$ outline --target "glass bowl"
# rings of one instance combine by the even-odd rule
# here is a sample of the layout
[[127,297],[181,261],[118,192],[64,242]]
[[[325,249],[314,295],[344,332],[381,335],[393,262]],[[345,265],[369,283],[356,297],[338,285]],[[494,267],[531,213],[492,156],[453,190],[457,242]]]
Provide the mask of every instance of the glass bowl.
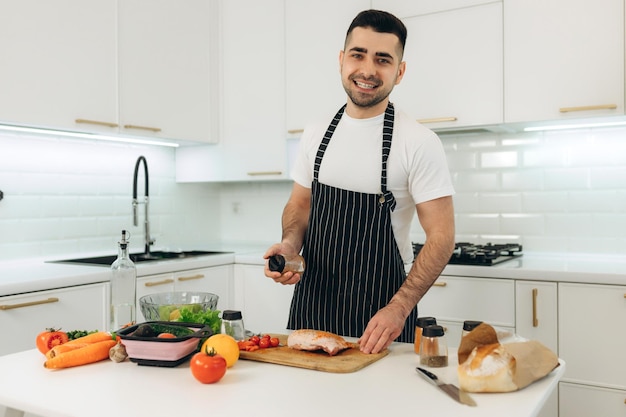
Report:
[[218,304],[219,296],[215,294],[206,292],[183,291],[169,292],[149,294],[139,298],[140,309],[146,321],[176,321],[180,316],[179,308],[183,307],[188,307],[197,312],[211,310],[215,310]]

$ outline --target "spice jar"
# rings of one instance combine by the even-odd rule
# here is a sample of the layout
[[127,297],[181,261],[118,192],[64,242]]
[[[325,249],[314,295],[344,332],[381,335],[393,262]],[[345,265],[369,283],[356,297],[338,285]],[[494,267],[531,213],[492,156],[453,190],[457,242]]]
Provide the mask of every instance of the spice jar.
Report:
[[414,348],[415,353],[418,354],[420,353],[420,347],[422,332],[424,327],[431,325],[436,325],[437,323],[435,317],[418,317],[416,321]]
[[241,311],[235,310],[223,310],[222,316],[221,333],[231,335],[236,341],[241,341],[245,339],[245,330],[242,317]]
[[304,258],[298,254],[289,255],[279,254],[272,256],[268,259],[268,266],[270,271],[283,272],[304,273],[305,263]]
[[431,325],[423,328],[420,349],[420,364],[429,367],[444,367],[448,365],[448,357],[447,344],[444,332],[443,327],[438,325]]
[[482,321],[466,320],[463,325],[462,337],[466,336],[469,332],[471,332],[474,328],[483,323]]

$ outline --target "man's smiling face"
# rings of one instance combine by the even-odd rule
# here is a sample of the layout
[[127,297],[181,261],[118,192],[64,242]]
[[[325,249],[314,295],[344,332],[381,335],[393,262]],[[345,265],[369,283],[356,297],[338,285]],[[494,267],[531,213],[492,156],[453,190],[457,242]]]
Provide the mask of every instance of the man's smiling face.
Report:
[[405,63],[401,61],[401,47],[397,36],[393,34],[376,32],[370,28],[356,27],[349,36],[346,42],[345,49],[340,54],[340,60],[342,84],[349,98],[347,113],[352,117],[359,118],[372,117],[382,113],[387,105],[389,95],[395,85],[399,84],[404,74],[405,68]]

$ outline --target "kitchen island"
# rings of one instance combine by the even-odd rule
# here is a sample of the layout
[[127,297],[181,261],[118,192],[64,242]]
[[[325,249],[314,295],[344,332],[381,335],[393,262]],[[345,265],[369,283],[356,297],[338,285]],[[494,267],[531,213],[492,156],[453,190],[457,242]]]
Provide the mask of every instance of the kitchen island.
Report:
[[[535,417],[556,387],[565,370],[564,362],[544,378],[517,392],[494,394],[471,394],[478,406],[472,407],[458,403],[417,375],[415,368],[419,363],[419,356],[414,353],[412,344],[393,343],[389,355],[354,373],[331,373],[245,360],[239,360],[217,384],[203,385],[194,379],[186,362],[175,368],[140,366],[128,361],[119,364],[108,360],[94,364],[54,371],[43,369],[44,356],[35,349],[0,357],[0,403],[7,406],[6,416],[17,417],[26,412],[48,417],[95,417],[126,416],[141,417],[194,415],[233,416],[270,415],[275,417],[363,416],[386,416],[411,414],[429,416]],[[444,368],[428,368],[446,382],[458,384],[456,350],[451,348],[449,366]]]

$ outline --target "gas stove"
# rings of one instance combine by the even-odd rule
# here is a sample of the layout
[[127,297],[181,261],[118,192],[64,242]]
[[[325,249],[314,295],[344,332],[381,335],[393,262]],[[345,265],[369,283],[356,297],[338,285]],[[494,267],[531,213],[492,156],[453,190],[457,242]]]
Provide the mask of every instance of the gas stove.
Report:
[[[449,264],[490,266],[522,256],[522,245],[510,243],[504,244],[494,244],[488,243],[484,245],[473,244],[471,243],[461,242],[455,244],[455,249],[448,263]],[[417,256],[423,245],[419,243],[413,243],[414,254]]]

